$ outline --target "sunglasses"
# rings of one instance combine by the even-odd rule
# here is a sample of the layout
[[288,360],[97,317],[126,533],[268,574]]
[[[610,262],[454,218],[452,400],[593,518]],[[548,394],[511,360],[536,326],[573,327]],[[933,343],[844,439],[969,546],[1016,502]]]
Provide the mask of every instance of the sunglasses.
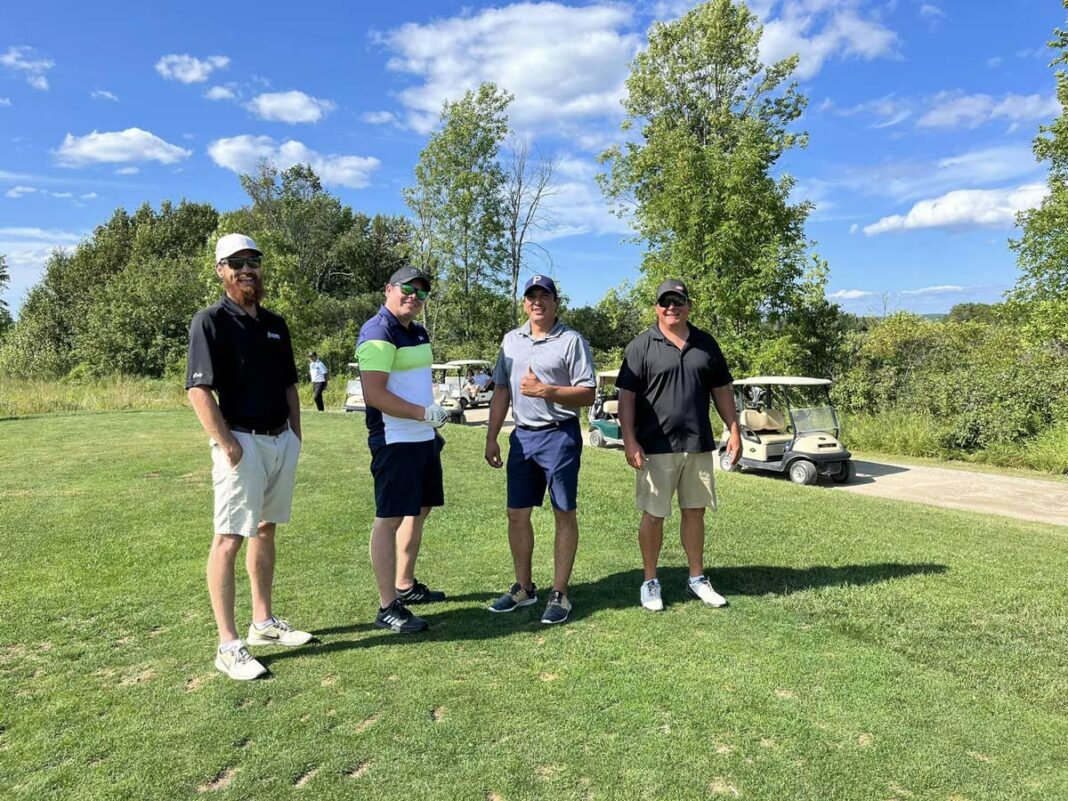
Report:
[[662,308],[666,309],[671,307],[680,308],[684,307],[688,304],[687,300],[677,296],[670,296],[659,299],[658,305]]
[[252,269],[260,269],[262,265],[262,259],[259,257],[232,257],[221,260],[222,262],[235,271],[238,271],[245,267]]
[[413,294],[421,301],[425,301],[430,294],[429,290],[418,288],[411,284],[405,283],[397,285],[404,296],[409,296]]

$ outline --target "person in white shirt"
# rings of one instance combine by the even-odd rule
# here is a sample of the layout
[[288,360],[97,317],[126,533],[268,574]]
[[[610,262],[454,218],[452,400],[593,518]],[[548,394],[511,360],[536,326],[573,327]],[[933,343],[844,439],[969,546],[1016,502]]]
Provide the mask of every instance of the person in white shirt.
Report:
[[313,387],[314,400],[316,406],[319,412],[324,411],[323,393],[327,386],[327,382],[328,368],[319,358],[315,352],[308,353],[310,376]]

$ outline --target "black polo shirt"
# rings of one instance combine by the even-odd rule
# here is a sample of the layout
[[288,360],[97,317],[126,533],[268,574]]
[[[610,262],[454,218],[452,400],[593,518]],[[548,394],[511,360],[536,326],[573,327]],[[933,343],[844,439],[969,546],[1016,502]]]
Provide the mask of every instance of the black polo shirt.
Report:
[[667,339],[655,323],[628,344],[617,380],[617,387],[636,393],[635,432],[638,442],[647,454],[714,451],[715,443],[709,415],[711,390],[732,383],[733,379],[718,343],[710,334],[690,324],[688,338],[682,350]]
[[283,318],[259,306],[258,317],[249,316],[230,296],[224,295],[217,304],[197,312],[190,325],[186,388],[205,385],[216,391],[222,415],[228,424],[255,429],[271,429],[281,425],[290,417],[286,392],[287,388],[297,383],[297,374],[289,331]]

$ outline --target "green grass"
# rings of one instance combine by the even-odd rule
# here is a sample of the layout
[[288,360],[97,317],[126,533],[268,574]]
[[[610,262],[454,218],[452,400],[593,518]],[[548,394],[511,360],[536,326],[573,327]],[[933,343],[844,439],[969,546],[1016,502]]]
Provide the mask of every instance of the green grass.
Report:
[[[293,523],[280,530],[276,608],[295,623],[317,631],[322,644],[297,650],[256,649],[274,675],[256,683],[232,683],[213,671],[214,628],[202,577],[210,530],[210,465],[206,439],[190,411],[41,417],[0,422],[0,797],[24,799],[534,799],[941,799],[1054,799],[1068,797],[1068,538],[1064,529],[859,497],[760,476],[722,476],[707,549],[712,583],[733,602],[729,610],[708,610],[682,597],[683,557],[673,533],[663,555],[666,613],[641,611],[632,476],[619,451],[586,451],[580,499],[581,542],[572,591],[574,620],[549,630],[536,622],[541,607],[496,617],[482,608],[512,581],[505,531],[503,474],[483,465],[481,429],[445,428],[447,505],[429,519],[419,576],[453,594],[449,603],[425,609],[433,627],[426,636],[399,637],[370,627],[376,599],[366,548],[373,507],[363,422],[358,416],[308,415]],[[551,560],[550,512],[536,512],[535,579],[548,583]],[[248,623],[247,578],[240,577],[238,618]]]

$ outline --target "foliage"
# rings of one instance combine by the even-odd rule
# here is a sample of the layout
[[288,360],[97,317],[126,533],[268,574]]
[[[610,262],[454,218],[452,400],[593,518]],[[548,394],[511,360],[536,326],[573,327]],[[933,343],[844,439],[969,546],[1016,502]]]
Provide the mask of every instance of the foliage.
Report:
[[754,13],[730,0],[710,0],[672,22],[655,24],[649,32],[649,47],[635,58],[627,84],[625,131],[640,124],[641,140],[607,149],[601,156],[609,171],[601,176],[603,189],[621,215],[630,216],[646,248],[643,261],[643,294],[651,305],[653,288],[667,276],[685,279],[695,300],[693,322],[716,333],[731,364],[742,374],[752,370],[826,363],[826,357],[807,353],[814,341],[808,331],[828,310],[807,303],[808,296],[821,295],[826,273],[808,260],[804,224],[812,204],[789,202],[794,179],[777,168],[783,153],[806,144],[806,134],[791,131],[808,101],[788,79],[797,64],[797,55],[764,68],[757,53],[762,30]]
[[561,316],[568,325],[583,334],[593,351],[597,370],[615,369],[620,365],[625,346],[653,320],[652,311],[639,307],[636,295],[626,282],[609,290],[596,305],[563,310]]
[[[0,338],[13,322],[7,302],[0,297]],[[0,295],[5,292],[10,283],[10,275],[5,255],[0,253]]]
[[971,303],[960,303],[953,306],[945,318],[947,322],[977,322],[989,324],[996,322],[999,318],[1002,308],[1000,304]]
[[512,326],[518,326],[521,306],[518,287],[522,269],[528,262],[527,252],[531,250],[547,256],[544,248],[531,240],[531,236],[539,229],[547,226],[550,222],[541,203],[554,193],[553,179],[557,162],[538,153],[532,157],[529,141],[523,138],[512,137],[510,157],[505,174],[504,197],[505,238],[508,258],[508,278],[512,303]]

